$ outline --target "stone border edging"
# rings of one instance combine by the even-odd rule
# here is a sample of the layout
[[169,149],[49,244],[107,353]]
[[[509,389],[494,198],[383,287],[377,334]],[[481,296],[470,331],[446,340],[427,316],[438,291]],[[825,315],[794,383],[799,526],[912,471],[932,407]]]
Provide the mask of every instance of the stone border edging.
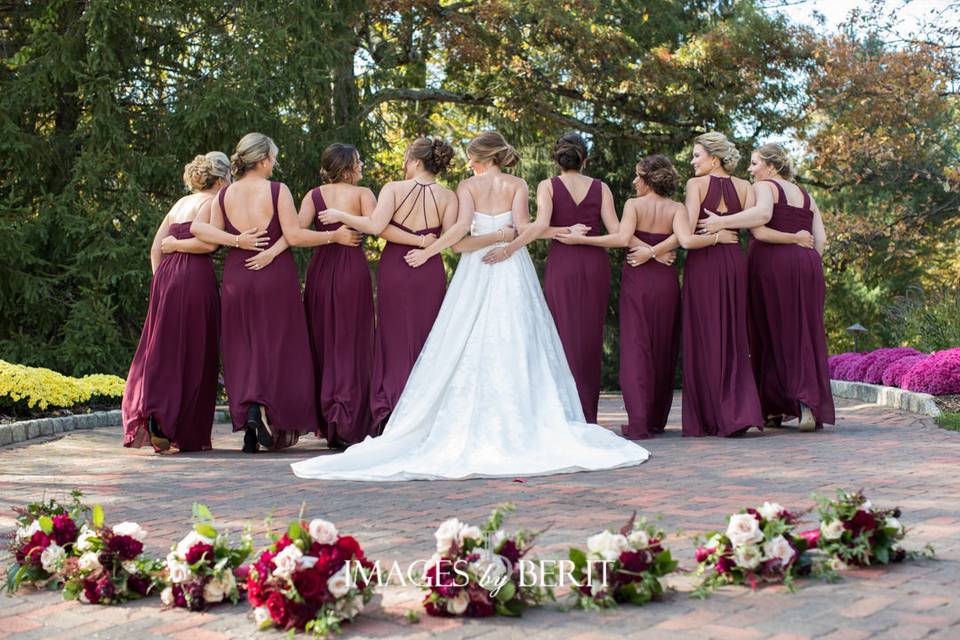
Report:
[[834,395],[845,398],[861,400],[884,406],[903,410],[918,414],[937,417],[942,413],[931,394],[913,392],[894,387],[858,382],[831,380],[831,390]]
[[[102,427],[115,427],[121,425],[121,410],[116,409],[107,411],[99,411],[83,414],[26,420],[0,425],[0,446],[23,442],[37,438],[69,432],[76,430],[83,430]],[[230,422],[229,412],[217,410],[214,417],[214,422]]]

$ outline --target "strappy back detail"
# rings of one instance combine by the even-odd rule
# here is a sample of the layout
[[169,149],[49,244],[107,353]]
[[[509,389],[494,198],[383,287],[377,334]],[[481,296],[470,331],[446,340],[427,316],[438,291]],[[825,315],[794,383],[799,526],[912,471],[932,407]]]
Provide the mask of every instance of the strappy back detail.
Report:
[[415,181],[414,185],[407,193],[396,207],[393,214],[395,216],[409,199],[411,195],[415,195],[409,212],[399,222],[395,222],[391,217],[391,224],[411,233],[418,233],[405,226],[406,221],[416,212],[418,199],[422,199],[422,209],[424,226],[424,230],[429,229],[434,230],[440,227],[442,220],[439,220],[437,225],[431,226],[428,217],[426,196],[424,192],[428,192],[433,201],[438,218],[440,218],[440,208],[432,189],[434,182],[426,184]]

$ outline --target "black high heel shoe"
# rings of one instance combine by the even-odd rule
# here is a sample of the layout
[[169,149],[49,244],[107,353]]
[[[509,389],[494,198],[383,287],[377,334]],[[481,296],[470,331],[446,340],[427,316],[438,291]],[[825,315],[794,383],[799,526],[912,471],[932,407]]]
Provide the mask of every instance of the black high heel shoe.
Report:
[[171,445],[171,441],[163,433],[152,414],[147,420],[148,434],[149,432],[151,445],[158,451],[166,451],[170,449]]
[[249,406],[245,426],[246,430],[245,439],[245,451],[248,439],[252,439],[255,444],[257,443],[265,448],[272,448],[274,444],[274,440],[267,425],[264,420],[265,415],[265,411],[263,407],[257,403],[253,403]]

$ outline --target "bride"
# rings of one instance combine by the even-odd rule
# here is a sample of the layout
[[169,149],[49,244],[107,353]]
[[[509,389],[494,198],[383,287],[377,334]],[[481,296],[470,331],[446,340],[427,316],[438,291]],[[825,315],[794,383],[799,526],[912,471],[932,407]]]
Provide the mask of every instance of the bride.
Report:
[[[473,139],[466,150],[475,175],[458,186],[459,211],[457,222],[426,249],[409,252],[406,261],[414,268],[449,246],[463,253],[433,328],[381,437],[369,437],[340,454],[326,454],[290,465],[300,478],[381,481],[529,476],[640,465],[649,455],[645,449],[597,425],[585,423],[575,384],[525,244],[537,238],[550,223],[544,216],[529,224],[527,183],[501,171],[520,159],[499,133],[490,131]],[[514,228],[524,230],[515,239]]]

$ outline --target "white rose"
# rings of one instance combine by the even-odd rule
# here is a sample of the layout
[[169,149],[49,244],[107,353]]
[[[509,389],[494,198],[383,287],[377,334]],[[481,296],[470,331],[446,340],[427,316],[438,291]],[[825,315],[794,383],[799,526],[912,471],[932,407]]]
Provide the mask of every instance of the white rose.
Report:
[[735,547],[747,544],[759,542],[763,540],[763,534],[759,527],[759,523],[754,516],[748,513],[736,514],[731,516],[726,532],[727,536]]
[[344,598],[337,601],[334,608],[337,613],[341,618],[352,619],[361,612],[364,607],[363,596],[359,593],[349,598]]
[[454,598],[447,600],[447,610],[454,615],[462,615],[466,610],[469,604],[470,600],[469,596],[465,590],[461,590]]
[[273,575],[280,578],[289,578],[296,569],[298,560],[304,555],[296,545],[291,544],[278,553],[273,559],[276,568],[273,570]]
[[327,586],[331,594],[336,598],[340,598],[347,594],[354,584],[348,568],[349,564],[345,564],[342,568],[328,579]]
[[438,528],[434,534],[437,542],[437,552],[443,554],[448,552],[454,543],[458,541],[462,524],[455,518],[450,518],[442,523]]
[[738,566],[748,570],[752,570],[759,566],[762,560],[762,554],[760,548],[753,544],[747,544],[734,548],[734,558]]
[[321,519],[315,519],[310,522],[308,527],[309,533],[313,541],[323,544],[332,544],[336,543],[339,534],[334,524],[328,521]]
[[220,577],[220,584],[225,596],[231,596],[237,589],[237,584],[232,569],[226,568]]
[[587,539],[588,550],[595,555],[600,557],[606,561],[613,561],[617,560],[621,552],[627,549],[628,542],[626,537],[620,534],[615,534],[606,530]]
[[796,554],[796,552],[787,540],[781,535],[765,543],[763,547],[764,554],[767,559],[779,559],[784,568],[792,561]]
[[134,574],[138,573],[138,567],[136,561],[132,560],[127,561],[123,561],[121,564],[122,567],[127,573]]
[[872,502],[869,500],[865,500],[859,508],[865,511],[868,511],[872,509]]
[[168,558],[167,566],[171,582],[179,584],[187,582],[191,580],[193,576],[189,566],[185,562],[175,559],[171,562],[169,556]]
[[506,533],[502,529],[498,529],[490,535],[489,545],[491,549],[496,549],[500,544],[506,540]]
[[649,543],[649,535],[645,530],[639,529],[632,532],[627,539],[632,548],[637,549],[643,549],[647,547]]
[[214,540],[208,537],[202,535],[195,531],[191,531],[177,544],[176,551],[180,559],[184,559],[189,550],[197,543],[208,544],[213,544]]
[[18,545],[22,544],[32,538],[33,534],[41,530],[41,528],[38,520],[34,520],[26,527],[19,527],[16,534],[16,541]]
[[219,580],[215,578],[210,578],[205,584],[203,590],[203,597],[206,602],[213,603],[218,603],[224,600],[224,592],[223,587]]
[[772,520],[777,518],[782,511],[784,511],[784,507],[777,503],[764,502],[762,506],[756,511],[766,520]]
[[829,562],[829,566],[832,570],[837,571],[842,571],[848,568],[847,564],[839,558],[831,558]]
[[253,610],[254,619],[258,629],[264,629],[272,625],[272,620],[269,611],[266,607],[258,607]]
[[174,600],[173,592],[171,587],[166,587],[160,594],[161,601],[164,606],[170,606],[173,604]]
[[829,522],[821,522],[820,530],[823,537],[828,540],[836,540],[840,538],[845,531],[843,522],[837,519]]
[[480,540],[483,535],[479,527],[470,525],[463,525],[459,532],[458,540],[461,545],[468,539],[475,540]]
[[44,549],[41,555],[41,565],[46,572],[53,574],[60,570],[66,555],[64,549],[55,543],[52,543]]
[[509,562],[503,557],[497,554],[490,552],[480,554],[480,557],[470,564],[472,572],[477,576],[480,586],[486,590],[490,591],[497,589],[501,586],[501,578],[509,572]]
[[78,535],[78,539],[75,543],[75,549],[80,552],[90,551],[92,548],[92,544],[91,539],[98,537],[95,532],[89,529],[86,525],[82,525],[81,529]]
[[80,556],[78,563],[78,568],[82,571],[97,572],[101,567],[97,553],[93,552],[87,552]]
[[903,527],[901,523],[894,517],[887,517],[884,522],[884,528],[893,528],[898,534],[903,532]]
[[124,535],[129,536],[143,543],[148,533],[136,523],[132,522],[123,522],[114,526],[112,530],[115,535]]

